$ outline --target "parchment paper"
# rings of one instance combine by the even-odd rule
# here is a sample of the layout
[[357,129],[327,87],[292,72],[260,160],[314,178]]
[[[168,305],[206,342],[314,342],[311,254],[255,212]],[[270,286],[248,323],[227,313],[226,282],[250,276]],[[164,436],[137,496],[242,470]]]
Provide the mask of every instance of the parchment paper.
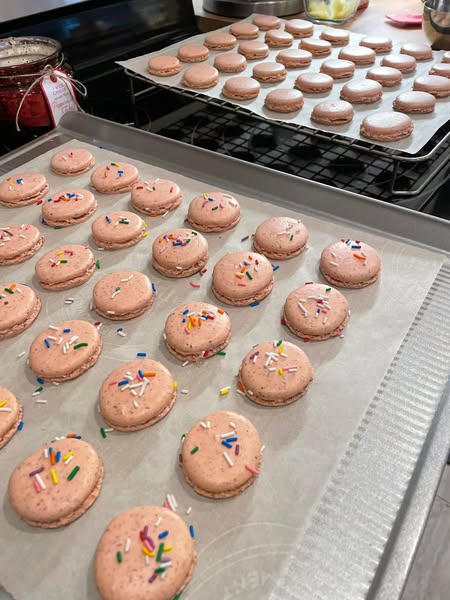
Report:
[[[379,66],[383,57],[388,54],[377,55],[375,65],[356,67],[355,74],[351,79],[335,80],[332,90],[328,93],[320,94],[304,94],[304,106],[300,111],[286,115],[268,110],[264,106],[264,97],[272,90],[277,88],[293,88],[298,75],[305,72],[319,72],[320,66],[325,60],[338,57],[341,47],[334,47],[330,55],[322,58],[314,56],[310,67],[305,68],[287,69],[288,75],[284,81],[278,84],[261,84],[261,92],[256,99],[239,102],[228,99],[221,94],[222,86],[229,77],[238,76],[251,76],[254,65],[261,61],[249,61],[245,72],[232,74],[219,73],[219,84],[208,90],[194,90],[206,96],[226,101],[232,104],[238,105],[267,119],[290,123],[339,134],[346,137],[372,142],[359,134],[360,124],[365,117],[374,112],[392,110],[392,103],[396,96],[402,92],[412,90],[414,79],[420,75],[426,75],[433,64],[441,60],[444,51],[434,51],[432,61],[418,61],[416,72],[409,74],[404,74],[401,84],[393,87],[385,87],[382,99],[374,104],[354,104],[355,115],[352,122],[346,125],[334,126],[319,125],[309,118],[315,105],[326,100],[338,100],[341,89],[346,82],[365,78],[367,70],[373,66]],[[394,142],[384,142],[384,146],[401,150],[410,154],[416,154],[443,124],[449,120],[450,98],[437,99],[434,113],[422,115],[412,115],[415,128],[413,134],[408,138]],[[179,47],[188,43],[202,44],[207,34],[201,34],[171,45],[162,50],[124,61],[117,61],[120,65],[159,85],[187,90],[181,83],[183,72],[190,65],[183,62],[183,69],[179,74],[169,77],[158,77],[148,73],[147,66],[149,59],[156,55],[165,54],[176,55]],[[392,29],[393,47],[392,53],[398,53],[402,45],[401,31]],[[364,35],[350,31],[350,45],[358,45]],[[273,62],[281,49],[270,49],[269,55],[263,62]],[[314,37],[319,37],[321,31],[327,27],[315,24]],[[213,65],[215,56],[221,52],[210,51],[210,56],[206,63]],[[291,48],[297,48],[300,41],[295,39]],[[260,32],[259,40],[264,41],[265,32]],[[216,31],[228,31],[229,25]],[[242,21],[251,21],[254,16],[250,16]],[[230,52],[237,52],[237,47]]]
[[[183,597],[190,600],[267,598],[289,555],[301,541],[302,532],[327,481],[405,335],[444,258],[441,254],[306,215],[302,217],[310,232],[309,248],[301,257],[279,263],[273,293],[257,307],[228,308],[234,329],[227,353],[184,368],[165,349],[161,334],[168,313],[182,302],[198,300],[217,302],[209,289],[213,264],[227,251],[251,248],[251,239],[241,242],[262,220],[275,215],[300,215],[257,199],[238,196],[244,217],[235,229],[222,235],[207,234],[210,251],[207,274],[177,281],[162,277],[150,267],[152,239],[171,228],[182,226],[189,201],[197,194],[207,191],[202,183],[178,175],[175,163],[171,173],[133,160],[145,178],[157,176],[176,180],[185,195],[182,207],[163,218],[149,219],[149,236],[132,249],[109,252],[94,251],[102,266],[87,284],[60,293],[42,291],[33,274],[34,264],[42,254],[62,243],[91,243],[90,226],[95,217],[112,209],[129,208],[129,194],[98,196],[99,210],[88,222],[58,231],[40,224],[40,208],[36,206],[20,209],[0,208],[0,225],[29,222],[39,226],[45,235],[45,244],[36,257],[21,265],[0,268],[1,284],[17,281],[32,285],[40,293],[43,304],[41,314],[31,328],[16,338],[0,342],[2,365],[1,385],[11,389],[24,403],[24,427],[0,453],[1,539],[0,583],[18,600],[97,599],[92,567],[96,543],[110,520],[120,512],[137,505],[162,503],[167,492],[175,494],[181,515],[195,527],[198,563],[193,580]],[[9,506],[6,493],[9,475],[17,464],[46,441],[69,432],[77,432],[96,447],[105,464],[104,486],[96,503],[80,519],[65,528],[54,530],[35,529],[22,522]],[[366,289],[344,291],[353,311],[343,339],[304,344],[279,323],[283,302],[290,291],[309,280],[321,280],[317,267],[321,249],[341,236],[364,239],[380,251],[383,264],[382,279]],[[180,437],[195,421],[210,412],[224,409],[240,411],[254,422],[266,447],[261,475],[251,488],[233,499],[214,501],[197,496],[185,482],[177,462]],[[161,423],[136,433],[112,432],[103,440],[98,429],[105,425],[97,411],[97,393],[104,378],[121,363],[134,358],[140,350],[165,364],[188,395],[179,395],[174,408]],[[278,409],[262,408],[236,393],[235,378],[241,360],[251,346],[266,339],[282,338],[298,343],[309,355],[315,369],[315,379],[306,396],[292,405]],[[31,394],[39,386],[24,357],[16,358],[47,325],[71,318],[103,321],[104,348],[97,365],[77,380],[58,386],[46,384],[40,398],[49,403],[37,405]],[[132,267],[148,274],[158,289],[152,310],[132,322],[108,322],[88,310],[94,283],[110,271]],[[23,166],[20,171],[38,170],[47,176],[50,186],[49,196],[72,185],[89,185],[89,173],[72,180],[53,175],[48,168],[50,152]],[[98,163],[125,160],[121,155],[91,146]],[[231,385],[231,394],[221,397],[218,390]],[[128,337],[118,337],[116,329],[122,325]],[[191,288],[189,281],[200,282],[201,289]],[[75,140],[66,146],[88,146]],[[73,305],[63,304],[68,297],[74,297]]]

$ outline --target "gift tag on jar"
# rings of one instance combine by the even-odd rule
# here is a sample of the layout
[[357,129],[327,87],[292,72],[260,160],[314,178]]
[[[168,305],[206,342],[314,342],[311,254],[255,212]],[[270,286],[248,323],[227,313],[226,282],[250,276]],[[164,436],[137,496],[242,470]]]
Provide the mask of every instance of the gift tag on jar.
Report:
[[53,72],[43,78],[40,83],[43,94],[45,96],[54,126],[56,127],[64,114],[71,111],[78,111],[80,110],[77,102],[74,89],[70,79],[65,72],[55,68]]

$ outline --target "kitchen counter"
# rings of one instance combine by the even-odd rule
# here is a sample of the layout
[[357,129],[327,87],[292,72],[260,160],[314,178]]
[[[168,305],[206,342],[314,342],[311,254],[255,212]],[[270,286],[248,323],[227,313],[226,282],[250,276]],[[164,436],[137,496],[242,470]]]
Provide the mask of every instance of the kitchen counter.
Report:
[[[396,0],[395,3],[388,4],[383,0],[370,0],[369,6],[365,9],[358,11],[354,17],[342,26],[342,28],[356,31],[360,33],[386,35],[400,39],[406,42],[427,42],[426,38],[421,28],[403,28],[397,27],[390,23],[385,17],[386,12],[399,13],[421,13],[423,4],[420,0]],[[225,17],[208,12],[203,9],[203,0],[193,0],[194,9],[200,30],[205,32],[220,28],[237,20],[229,17]],[[293,15],[286,18],[304,18],[304,13]]]

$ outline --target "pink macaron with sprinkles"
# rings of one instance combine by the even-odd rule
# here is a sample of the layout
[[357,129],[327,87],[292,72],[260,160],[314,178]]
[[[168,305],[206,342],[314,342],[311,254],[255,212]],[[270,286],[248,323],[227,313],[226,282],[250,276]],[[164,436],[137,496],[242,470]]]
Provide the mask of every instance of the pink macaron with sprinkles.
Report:
[[326,247],[322,252],[320,260],[320,270],[324,278],[334,286],[346,288],[360,288],[365,287],[375,282],[379,277],[381,270],[381,259],[377,251],[371,246],[360,240],[343,239]]

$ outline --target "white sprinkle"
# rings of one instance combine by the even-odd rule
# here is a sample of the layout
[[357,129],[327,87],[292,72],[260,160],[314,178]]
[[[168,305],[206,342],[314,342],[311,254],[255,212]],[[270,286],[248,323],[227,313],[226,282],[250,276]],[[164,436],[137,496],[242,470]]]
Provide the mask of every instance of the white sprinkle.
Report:
[[17,358],[19,358],[23,357],[26,353],[27,352],[23,351],[17,355]]
[[111,433],[115,430],[112,428],[104,428],[104,432],[109,433]]
[[134,390],[130,390],[130,393],[135,397],[137,397],[137,392]]
[[89,306],[89,310],[91,310],[92,311],[94,307],[92,301]]
[[207,422],[207,428],[210,428],[211,425],[209,419]]
[[73,300],[66,299],[65,301],[64,299],[64,304],[70,305],[73,304]]
[[225,453],[224,451],[223,455],[226,461],[230,467],[234,466],[234,464],[232,460],[226,451]]
[[79,336],[74,335],[68,342],[68,344],[69,346],[79,339]]
[[284,358],[288,358],[288,355],[285,353],[280,353],[279,356]]
[[178,504],[174,495],[172,494],[168,494],[168,498],[169,496],[176,510],[178,508]]
[[192,511],[192,507],[190,505],[186,511],[186,515],[190,515]]
[[47,338],[48,339],[55,341],[58,341],[56,340],[59,339],[54,336],[48,335]]
[[200,424],[200,426],[204,428],[208,428],[207,424],[205,422],[201,421]]
[[70,463],[73,458],[73,455],[69,456],[64,462],[65,465],[66,463],[66,465]]
[[16,286],[15,291],[19,293],[19,294],[23,292],[22,291],[20,288],[17,287]]
[[[133,384],[128,386],[130,390],[139,387],[141,387],[146,383],[143,381],[135,384]],[[129,377],[128,379],[130,379]]]
[[181,392],[183,394],[188,394],[189,392],[189,390],[187,389],[182,389]]
[[[161,566],[165,568],[173,567],[172,566],[172,562],[163,562],[165,563],[161,563]],[[164,572],[163,574],[165,574]]]
[[308,312],[304,305],[300,302],[298,302],[298,305],[302,311],[306,319],[307,316],[308,318]]
[[236,429],[236,425],[232,422],[229,422],[230,427],[234,428],[235,429]]
[[182,367],[184,367],[188,365],[189,363],[189,362],[187,359],[186,361],[182,363]]
[[364,257],[366,258],[366,253],[362,250],[360,250],[360,254]]
[[54,331],[58,331],[58,328],[56,326],[50,325],[49,324],[48,328],[54,330]]
[[142,397],[145,392],[145,390],[148,384],[148,380],[145,379],[142,385],[141,389],[139,393],[139,397]]
[[333,266],[338,266],[336,262],[332,261],[331,260],[329,264]]
[[129,538],[128,537],[125,545],[125,553],[128,553],[129,549],[130,551],[131,543],[131,539]]
[[67,349],[65,344],[63,347],[63,353],[66,354],[67,353]]
[[118,331],[117,334],[122,337],[126,337],[126,333],[123,331]]
[[220,437],[222,438],[226,438],[231,437],[235,435],[235,431],[231,431],[224,434],[221,434]]
[[48,458],[49,454],[49,450],[48,448],[44,448],[44,458]]
[[324,325],[326,324],[328,320],[328,316],[325,316],[322,322]]
[[273,372],[277,370],[275,367],[272,367],[268,368],[269,372]]
[[249,395],[253,396],[254,395],[253,391],[248,389],[247,392]]
[[120,290],[115,290],[111,296],[112,300],[113,299],[119,294],[121,290],[119,289]]
[[41,392],[42,391],[36,391],[32,393],[32,397],[38,396]]
[[127,384],[120,387],[120,388],[122,392],[128,389],[130,386],[131,385]]
[[133,404],[135,407],[135,408],[139,408],[139,405],[137,401],[135,400],[134,399]]
[[255,354],[252,359],[253,364],[255,364],[258,357],[258,356],[259,355]]
[[238,388],[237,387],[236,392],[239,394],[245,396],[245,393],[241,390]]
[[130,275],[128,278],[124,278],[119,281],[121,282],[126,282],[130,281],[133,277],[135,275],[131,274]]
[[331,250],[331,254],[333,258],[336,258],[336,254],[332,251]]
[[46,486],[44,482],[40,476],[39,474],[35,474],[35,479],[38,483],[41,488],[42,489],[46,489]]
[[263,453],[265,449],[265,445],[262,445],[261,448],[261,453]]
[[170,494],[167,494],[167,501],[171,510],[174,512],[176,512],[176,510],[175,505],[174,505]]
[[144,555],[144,559],[147,566],[148,565],[150,564],[150,557],[148,555]]
[[12,408],[6,407],[0,407],[0,412],[12,412]]
[[57,386],[61,384],[58,382],[52,382],[52,385]]
[[161,524],[162,518],[163,517],[159,517],[155,523],[156,528],[157,527]]

